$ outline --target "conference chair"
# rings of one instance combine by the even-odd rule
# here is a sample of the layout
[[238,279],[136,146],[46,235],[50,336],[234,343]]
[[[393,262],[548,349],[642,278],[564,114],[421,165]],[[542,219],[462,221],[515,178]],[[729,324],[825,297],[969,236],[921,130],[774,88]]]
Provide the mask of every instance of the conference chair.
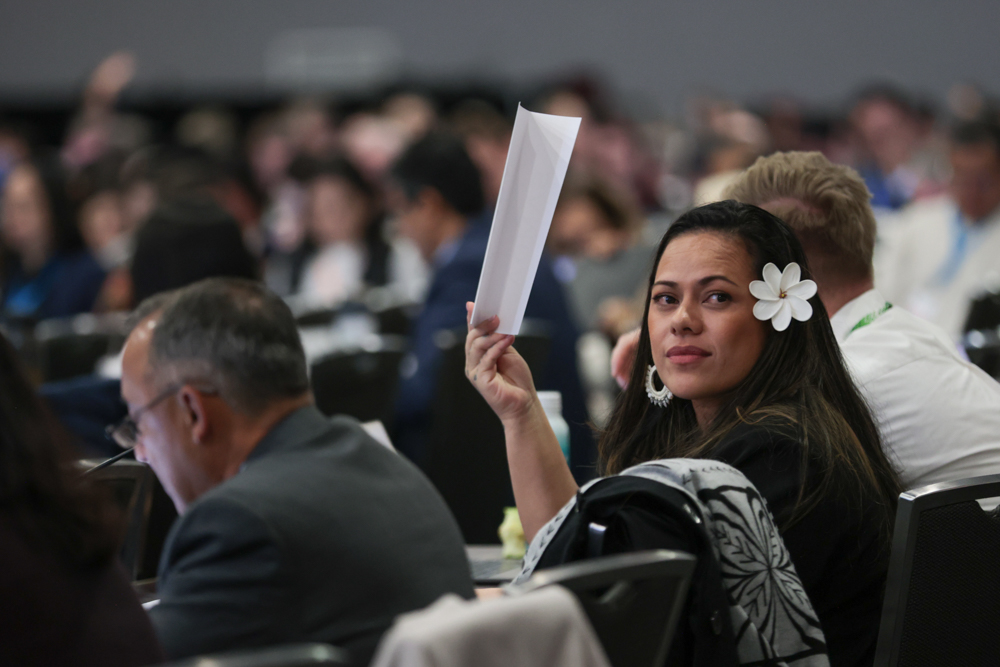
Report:
[[334,326],[340,317],[346,315],[369,315],[373,320],[378,333],[407,336],[410,332],[411,324],[420,306],[383,296],[376,298],[366,296],[362,302],[347,302],[329,307],[300,308],[295,314],[296,325],[301,328],[325,326]]
[[[435,342],[441,350],[441,358],[432,406],[432,415],[424,462],[421,466],[448,504],[458,523],[467,544],[499,544],[497,530],[503,519],[503,507],[514,505],[502,425],[489,406],[465,376],[465,340],[467,329],[439,331],[435,336]],[[536,377],[543,376],[549,353],[550,337],[545,323],[525,320],[514,345]]]
[[454,594],[445,595],[426,608],[399,616],[379,643],[371,667],[570,667],[611,667],[604,651],[582,607],[572,592],[561,586],[549,586],[524,595],[503,595],[484,600],[465,600]]
[[296,325],[301,328],[305,327],[326,326],[332,325],[341,312],[340,307],[324,307],[322,308],[309,309],[298,313],[295,316]]
[[995,378],[1000,378],[1000,291],[987,291],[972,301],[964,326],[963,346],[970,360]]
[[420,311],[422,304],[413,302],[411,295],[401,294],[396,287],[390,285],[370,288],[361,296],[361,300],[376,320],[379,333],[409,336],[412,323]]
[[372,326],[378,325],[373,311],[363,302],[354,300],[345,301],[329,306],[314,306],[306,304],[297,303],[293,300],[289,305],[292,308],[296,323],[299,328],[321,327],[335,327],[341,324],[340,320],[354,318],[366,319],[372,322]]
[[996,664],[1000,658],[1000,523],[995,512],[984,512],[977,500],[1000,496],[1000,475],[991,475],[932,485],[905,492],[899,498],[875,661],[876,667],[907,667]]
[[376,319],[379,333],[406,336],[410,334],[412,323],[416,316],[416,312],[419,307],[412,304],[390,306],[376,310],[372,310],[372,314]]
[[67,379],[93,373],[98,361],[104,356],[117,353],[122,347],[126,336],[123,317],[117,314],[104,316],[85,314],[70,318],[46,320],[39,322],[34,331],[35,353],[38,366],[44,381],[48,382]]
[[555,585],[566,587],[577,597],[603,647],[612,667],[660,667],[664,665],[675,631],[683,610],[697,559],[688,553],[664,550],[652,550],[589,559],[537,572],[526,582],[511,588],[511,594],[520,595]]
[[1000,290],[989,290],[980,294],[971,302],[966,320],[963,327],[963,331],[995,329],[1000,325]]
[[[133,580],[139,578],[144,566],[149,522],[153,505],[155,475],[148,465],[132,460],[120,460],[112,465],[89,474],[88,478],[96,483],[104,485],[109,489],[113,499],[123,511],[126,520],[121,535],[120,558],[126,570]],[[84,462],[85,466],[101,462],[92,460]]]
[[308,667],[314,665],[346,665],[350,664],[345,652],[327,644],[317,643],[304,643],[281,646],[241,650],[203,656],[167,663],[162,667]]
[[1000,328],[992,329],[974,329],[963,334],[962,345],[970,361],[981,368],[991,376],[1000,379]]
[[363,346],[334,351],[319,358],[312,363],[310,372],[313,391],[317,407],[326,415],[341,414],[350,415],[364,422],[378,420],[385,424],[392,423],[392,412],[399,375],[399,366],[406,350],[406,339],[401,336],[382,336],[372,335],[364,339]]

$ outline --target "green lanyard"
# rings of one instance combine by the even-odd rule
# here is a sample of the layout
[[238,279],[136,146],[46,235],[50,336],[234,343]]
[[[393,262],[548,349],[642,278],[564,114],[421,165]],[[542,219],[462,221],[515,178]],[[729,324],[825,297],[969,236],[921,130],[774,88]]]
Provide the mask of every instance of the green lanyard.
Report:
[[849,332],[849,334],[868,325],[878,318],[881,315],[891,308],[892,308],[892,304],[886,302],[879,310],[869,313],[856,323]]

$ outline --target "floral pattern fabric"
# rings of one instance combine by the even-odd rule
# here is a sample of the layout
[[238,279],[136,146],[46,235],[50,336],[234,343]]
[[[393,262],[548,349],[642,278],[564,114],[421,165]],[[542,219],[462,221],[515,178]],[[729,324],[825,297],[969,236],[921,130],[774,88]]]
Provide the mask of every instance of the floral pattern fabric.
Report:
[[[735,468],[717,461],[690,459],[666,459],[640,464],[621,473],[650,479],[679,490],[691,498],[701,515],[696,519],[704,522],[720,565],[723,584],[727,591],[740,664],[767,667],[829,667],[825,639],[818,620],[764,499],[748,479]],[[515,584],[528,578],[551,539],[576,503],[575,497],[537,534],[525,557],[525,567]]]

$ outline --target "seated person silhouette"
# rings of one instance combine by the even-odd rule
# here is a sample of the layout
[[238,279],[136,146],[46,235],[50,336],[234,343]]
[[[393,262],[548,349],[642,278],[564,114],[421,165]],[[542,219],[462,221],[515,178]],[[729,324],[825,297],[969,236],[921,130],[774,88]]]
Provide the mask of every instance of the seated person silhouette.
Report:
[[[743,474],[765,500],[820,623],[832,665],[871,665],[876,644],[895,504],[900,490],[898,478],[882,449],[876,424],[843,364],[823,303],[817,298],[803,249],[791,230],[776,217],[754,206],[728,201],[696,208],[680,217],[662,238],[650,277],[633,374],[599,441],[599,464],[604,474],[615,475],[644,462],[675,458],[719,460]],[[545,539],[545,526],[580,490],[564,462],[536,394],[529,370],[512,346],[513,337],[496,333],[496,317],[468,329],[466,374],[504,423],[507,451],[515,497],[527,539]]]
[[352,417],[326,418],[313,404],[303,349],[289,307],[257,282],[214,277],[140,305],[141,318],[127,340],[123,359],[122,394],[130,413],[113,433],[119,444],[135,447],[136,459],[149,463],[181,514],[166,541],[157,577],[161,602],[150,611],[153,624],[171,659],[225,650],[306,641],[328,642],[348,650],[355,665],[367,664],[382,633],[398,614],[423,607],[447,592],[471,598],[473,589],[461,535],[441,497],[414,465],[372,439]]
[[[409,359],[404,360],[397,398],[394,444],[417,464],[423,463],[441,352],[434,339],[438,331],[465,327],[464,303],[475,298],[492,225],[492,212],[485,209],[479,173],[459,138],[444,133],[432,132],[410,146],[393,166],[394,196],[401,234],[413,240],[432,269],[432,277],[425,303],[412,328]],[[550,261],[544,255],[539,263],[534,284],[525,311],[525,318],[543,321],[550,326],[551,344],[544,378],[539,378],[540,388],[562,392],[563,415],[570,426],[572,471],[581,482],[593,476],[595,455],[585,400],[576,361],[577,331],[560,284],[556,280]]]
[[139,666],[162,662],[163,652],[147,617],[130,586],[128,576],[118,560],[121,517],[114,511],[110,499],[100,495],[97,489],[81,484],[80,470],[74,466],[67,439],[34,391],[14,347],[0,334],[0,568],[0,665],[24,665]]

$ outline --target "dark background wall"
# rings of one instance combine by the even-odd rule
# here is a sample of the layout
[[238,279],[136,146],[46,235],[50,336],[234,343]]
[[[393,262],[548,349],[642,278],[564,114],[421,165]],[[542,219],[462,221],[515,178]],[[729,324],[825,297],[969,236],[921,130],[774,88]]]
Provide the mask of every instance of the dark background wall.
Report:
[[704,88],[742,98],[768,93],[791,93],[816,104],[840,101],[858,85],[872,79],[888,79],[932,96],[942,96],[956,80],[974,81],[993,91],[1000,87],[1000,3],[995,0],[820,0],[702,0],[685,2],[661,0],[435,0],[0,0],[0,97],[60,98],[75,93],[89,70],[109,51],[122,48],[135,52],[140,63],[133,94],[282,92],[297,87],[349,88],[402,75],[430,80],[486,78],[496,82],[535,80],[582,66],[598,67],[626,98],[653,111],[676,112],[686,94]]

